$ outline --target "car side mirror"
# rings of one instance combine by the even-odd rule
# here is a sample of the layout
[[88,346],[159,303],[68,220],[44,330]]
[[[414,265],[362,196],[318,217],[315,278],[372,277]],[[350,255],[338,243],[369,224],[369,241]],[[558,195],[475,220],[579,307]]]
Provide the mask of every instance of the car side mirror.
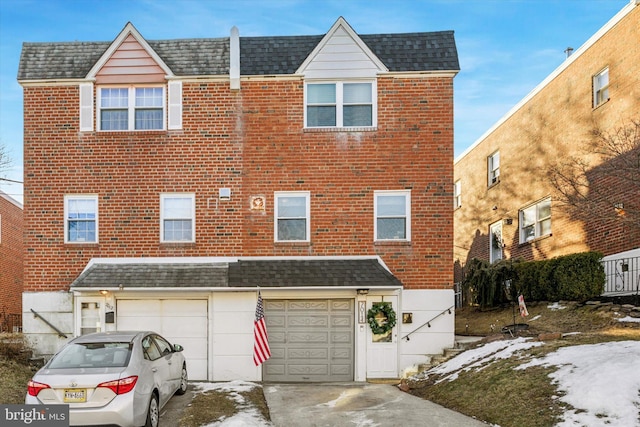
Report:
[[174,344],[173,347],[174,352],[182,352],[184,350],[182,346],[178,344]]

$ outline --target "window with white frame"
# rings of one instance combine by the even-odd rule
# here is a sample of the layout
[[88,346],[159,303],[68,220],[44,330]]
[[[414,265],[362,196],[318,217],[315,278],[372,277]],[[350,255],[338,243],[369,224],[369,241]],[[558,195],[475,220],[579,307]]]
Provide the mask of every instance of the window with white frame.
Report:
[[374,225],[374,233],[376,241],[389,240],[411,241],[411,195],[409,190],[401,190],[399,191],[376,191],[374,195],[374,214],[375,218]]
[[593,106],[596,107],[600,105],[609,100],[609,71],[608,67],[601,71],[593,77],[593,92],[594,96],[593,101]]
[[160,206],[161,222],[160,226],[161,242],[167,243],[178,242],[195,242],[195,195],[190,193],[177,193],[175,194],[162,194],[160,198]]
[[276,242],[301,241],[310,241],[310,192],[274,192],[274,208],[275,224],[274,237]]
[[488,180],[488,186],[491,186],[499,182],[500,172],[500,155],[499,151],[497,151],[491,155],[487,158]]
[[98,93],[98,125],[100,130],[105,131],[157,130],[164,129],[165,106],[164,87],[100,87]]
[[64,202],[65,203],[64,210],[65,220],[64,225],[65,243],[98,243],[98,195],[66,195]]
[[376,103],[375,82],[319,82],[317,83],[309,83],[305,84],[306,91],[305,126],[310,128],[317,127],[372,127],[376,125]]
[[454,183],[454,209],[461,207],[461,182],[462,181],[458,180]]
[[551,234],[551,199],[547,198],[520,211],[520,242],[522,243],[530,241],[543,236]]

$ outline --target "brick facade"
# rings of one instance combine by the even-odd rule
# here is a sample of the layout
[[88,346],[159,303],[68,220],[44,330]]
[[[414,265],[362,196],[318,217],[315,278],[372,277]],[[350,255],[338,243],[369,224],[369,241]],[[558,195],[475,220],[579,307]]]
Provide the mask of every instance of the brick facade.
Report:
[[[78,132],[78,85],[24,87],[25,131],[25,201],[26,247],[25,291],[64,291],[93,257],[255,256],[294,255],[379,255],[408,289],[442,289],[452,287],[452,224],[451,193],[453,150],[453,77],[415,78],[378,78],[378,129],[358,132],[304,130],[303,121],[303,82],[299,79],[243,81],[240,91],[230,91],[228,81],[184,82],[183,129],[178,131],[126,132]],[[394,190],[411,189],[412,209],[412,243],[375,244],[373,237],[373,190]],[[311,243],[274,243],[273,191],[308,190],[311,195]],[[162,192],[188,192],[196,194],[196,242],[187,244],[161,244],[159,236],[159,197]],[[63,228],[64,196],[68,194],[98,194],[100,241],[96,244],[65,244]],[[265,211],[250,211],[250,197],[264,195],[267,202]],[[218,200],[218,188],[230,188],[231,200]]]
[[[610,221],[580,220],[571,216],[556,203],[557,197],[547,175],[548,167],[560,160],[575,156],[584,158],[584,144],[590,140],[592,130],[597,129],[611,132],[640,117],[640,52],[637,42],[640,23],[640,7],[632,3],[626,7],[627,13],[608,28],[604,28],[594,39],[578,50],[549,78],[492,128],[491,132],[455,161],[455,179],[462,182],[462,206],[455,210],[454,256],[457,268],[456,280],[460,280],[461,269],[471,258],[489,259],[489,226],[500,220],[503,224],[504,258],[541,259],[590,250],[600,251],[607,255],[640,247],[640,234],[637,229],[625,225],[612,215]],[[522,244],[519,233],[519,214],[522,209],[548,197],[552,199],[551,234]],[[603,187],[616,194],[622,203],[633,204],[640,200],[639,189],[611,182],[610,177],[590,179],[591,188]],[[609,67],[609,101],[593,109],[592,76]],[[500,181],[491,187],[487,185],[487,158],[496,151],[500,151]],[[594,164],[589,177],[597,176],[598,166]],[[613,207],[600,204],[599,208],[613,211]]]
[[[22,310],[23,272],[23,212],[22,205],[0,191],[0,293],[2,297],[0,301],[0,330],[3,330],[10,325],[2,323],[8,319],[6,315],[19,315]],[[14,325],[12,320],[12,326],[20,326]]]

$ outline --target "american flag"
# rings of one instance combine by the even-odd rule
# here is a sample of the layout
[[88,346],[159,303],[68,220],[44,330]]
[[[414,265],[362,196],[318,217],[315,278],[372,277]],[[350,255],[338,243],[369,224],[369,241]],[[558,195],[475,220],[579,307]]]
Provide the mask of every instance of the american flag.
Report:
[[255,365],[258,366],[263,363],[269,358],[271,354],[268,342],[268,337],[265,323],[263,301],[259,290],[254,325],[254,355],[253,357]]

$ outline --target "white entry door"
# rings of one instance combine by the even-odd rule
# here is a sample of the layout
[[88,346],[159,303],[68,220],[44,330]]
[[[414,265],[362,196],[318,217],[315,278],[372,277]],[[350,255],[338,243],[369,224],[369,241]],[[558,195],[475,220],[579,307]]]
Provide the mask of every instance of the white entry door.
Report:
[[[398,353],[397,336],[398,324],[387,334],[379,335],[373,334],[370,327],[367,324],[367,378],[398,378],[399,374],[398,367]],[[397,316],[398,310],[398,300],[397,296],[379,296],[369,296],[367,299],[367,312],[372,308],[374,303],[379,302],[390,302],[394,311]]]

